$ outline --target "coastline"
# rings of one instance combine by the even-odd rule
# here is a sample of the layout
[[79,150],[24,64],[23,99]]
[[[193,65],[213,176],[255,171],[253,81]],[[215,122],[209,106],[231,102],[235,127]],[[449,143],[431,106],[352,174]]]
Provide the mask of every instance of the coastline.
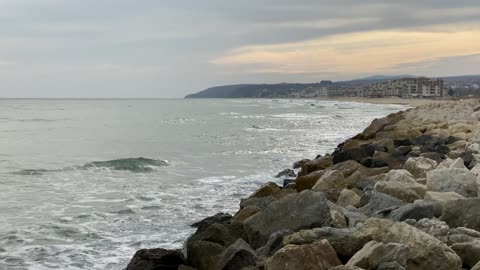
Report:
[[[441,270],[480,269],[480,258],[469,254],[480,247],[480,177],[480,102],[476,99],[448,102],[444,100],[342,98],[320,99],[325,100],[408,105],[416,108],[392,114],[384,118],[374,120],[364,131],[340,144],[333,153],[310,160],[298,161],[293,168],[301,168],[295,179],[286,179],[281,187],[271,181],[262,186],[249,197],[241,200],[240,209],[234,216],[222,213],[207,218],[193,225],[197,230],[186,242],[182,250],[155,249],[137,251],[126,270],[150,270],[160,266],[164,269],[240,269],[259,270],[320,269],[424,269]],[[366,260],[376,266],[365,264]]]

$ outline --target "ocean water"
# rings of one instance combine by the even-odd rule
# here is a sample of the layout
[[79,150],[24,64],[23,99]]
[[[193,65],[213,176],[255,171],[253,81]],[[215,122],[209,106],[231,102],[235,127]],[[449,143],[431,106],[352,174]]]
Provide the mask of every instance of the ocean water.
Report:
[[217,212],[234,213],[238,208],[240,198],[247,196],[263,183],[268,181],[283,182],[273,177],[277,172],[288,167],[295,161],[332,151],[338,143],[362,130],[375,118],[382,117],[405,108],[398,105],[381,105],[311,100],[0,100],[0,269],[123,269],[138,248],[180,248],[193,229],[188,226],[192,223]]

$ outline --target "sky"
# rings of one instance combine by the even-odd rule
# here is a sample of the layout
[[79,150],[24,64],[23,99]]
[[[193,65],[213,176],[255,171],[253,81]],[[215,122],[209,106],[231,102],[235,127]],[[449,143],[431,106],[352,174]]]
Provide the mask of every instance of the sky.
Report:
[[442,76],[480,74],[480,1],[474,0],[246,0],[239,1],[217,0],[0,0],[0,97],[43,98],[177,98],[212,86],[243,83],[313,82],[323,80],[344,80],[376,75],[407,74],[411,75]]

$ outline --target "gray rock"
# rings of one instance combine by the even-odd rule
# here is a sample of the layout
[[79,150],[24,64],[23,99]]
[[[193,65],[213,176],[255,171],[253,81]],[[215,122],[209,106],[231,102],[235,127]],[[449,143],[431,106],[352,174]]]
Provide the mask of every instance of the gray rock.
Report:
[[434,217],[434,209],[432,204],[427,202],[421,201],[417,201],[416,203],[410,204],[405,205],[397,209],[392,211],[386,218],[396,221],[403,221],[409,219],[420,220],[426,218],[430,219]]
[[470,268],[473,268],[479,261],[480,263],[480,238],[479,240],[470,242],[454,244],[451,247],[457,254],[462,260],[464,266],[466,266]]
[[403,266],[396,262],[384,262],[386,263],[381,263],[377,269],[375,270],[407,270],[406,267]]
[[251,246],[255,248],[259,248],[265,244],[273,233],[284,230],[291,230],[296,231],[303,229],[326,226],[329,226],[332,222],[327,201],[323,193],[309,190],[305,190],[297,194],[291,194],[277,201],[272,203],[264,210],[247,219],[244,224],[244,231]]
[[350,259],[346,265],[361,267],[361,268],[369,270],[376,270],[382,263],[395,262],[401,266],[406,267],[409,249],[408,246],[396,243],[389,243],[385,244],[380,242],[372,241],[368,243]]
[[392,196],[405,202],[413,202],[416,200],[423,199],[424,196],[427,190],[427,187],[423,185],[416,182],[407,183],[403,182],[384,181],[380,181],[375,184],[374,189],[376,191],[384,193]]
[[426,202],[427,201],[432,202],[434,209],[434,215],[437,217],[441,216],[443,209],[444,206],[447,202],[465,198],[459,194],[455,192],[439,192],[427,191],[424,198]]
[[277,200],[276,199],[276,198],[272,196],[269,196],[265,197],[259,197],[261,198],[256,197],[252,197],[244,199],[242,197],[240,204],[240,208],[242,209],[248,206],[253,206],[258,208],[263,209],[267,208],[268,205]]
[[233,270],[242,269],[243,267],[254,266],[256,263],[256,258],[257,258],[256,254],[248,244],[242,239],[238,239],[235,243],[231,245],[224,251],[220,254],[219,259],[217,265],[217,270]]
[[284,176],[287,177],[296,177],[296,174],[294,170],[290,169],[284,169],[284,170],[278,173],[275,177],[277,178],[284,177]]
[[368,219],[368,217],[360,212],[361,211],[356,208],[351,206],[348,206],[342,210],[346,221],[347,223],[347,227],[352,228],[364,222]]
[[154,270],[159,269],[172,270],[176,270],[181,265],[185,263],[185,259],[182,253],[178,250],[152,249],[143,249],[137,251],[131,260],[127,267],[127,270]]
[[463,196],[468,197],[474,197],[478,195],[478,191],[479,187],[477,181],[477,175],[467,170],[455,168],[447,169],[437,169],[427,172],[427,187],[430,191],[445,192],[453,191]]
[[427,172],[432,170],[436,168],[439,164],[434,160],[422,157],[411,157],[406,161],[404,165],[404,169],[408,171],[416,178],[425,178]]
[[480,270],[480,262],[479,262],[473,267],[472,268],[471,270]]
[[477,198],[463,199],[458,200],[449,202],[445,204],[442,215],[440,219],[444,221],[451,227],[466,227],[480,232],[480,199],[478,196]]
[[329,269],[331,270],[365,270],[363,269],[355,266],[351,266],[341,265],[342,266],[338,266],[331,268]]
[[368,204],[361,208],[360,209],[361,212],[367,215],[370,215],[381,210],[391,207],[396,206],[402,206],[406,204],[406,203],[392,196],[379,192],[372,192],[370,199],[368,202]]
[[257,254],[260,255],[268,257],[272,256],[273,254],[283,247],[283,239],[284,237],[293,233],[293,231],[289,230],[282,230],[284,231],[279,231],[272,234],[269,239],[267,243],[264,246],[257,250]]

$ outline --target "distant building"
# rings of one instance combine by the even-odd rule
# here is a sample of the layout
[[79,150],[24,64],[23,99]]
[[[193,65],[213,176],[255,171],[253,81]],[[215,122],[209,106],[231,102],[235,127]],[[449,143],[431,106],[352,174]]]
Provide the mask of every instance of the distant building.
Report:
[[432,79],[424,77],[417,78],[405,78],[392,80],[371,84],[354,91],[356,93],[349,95],[354,95],[362,97],[393,97],[393,96],[405,98],[426,97],[442,97],[445,95],[444,90],[444,83],[443,79]]

